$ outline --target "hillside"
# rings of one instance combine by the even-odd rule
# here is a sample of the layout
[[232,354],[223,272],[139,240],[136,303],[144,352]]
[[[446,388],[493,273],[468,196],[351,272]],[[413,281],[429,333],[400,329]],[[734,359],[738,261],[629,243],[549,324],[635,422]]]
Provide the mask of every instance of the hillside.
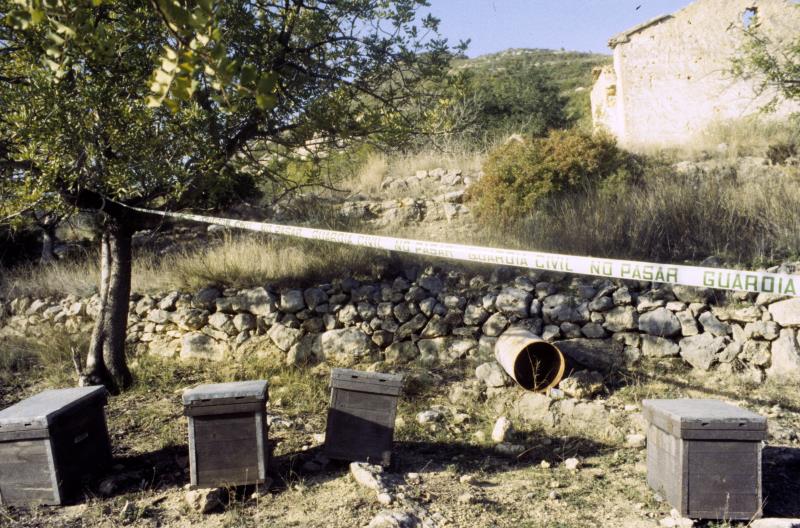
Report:
[[496,75],[505,71],[524,70],[533,67],[542,69],[569,99],[568,111],[582,124],[590,122],[590,112],[589,93],[593,82],[592,75],[593,68],[611,63],[611,55],[572,51],[541,49],[513,48],[501,52],[483,55],[473,58],[457,60],[453,65],[458,69],[468,69],[479,75]]

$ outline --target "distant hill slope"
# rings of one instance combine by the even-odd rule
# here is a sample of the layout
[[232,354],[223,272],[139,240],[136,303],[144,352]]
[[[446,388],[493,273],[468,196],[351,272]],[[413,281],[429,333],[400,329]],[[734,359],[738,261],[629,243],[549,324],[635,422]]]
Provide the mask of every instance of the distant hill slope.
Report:
[[591,124],[589,94],[593,82],[592,75],[593,68],[611,63],[612,59],[611,55],[559,50],[537,49],[523,49],[513,48],[501,52],[483,55],[474,58],[460,59],[454,62],[454,67],[458,69],[470,69],[478,75],[489,75],[501,73],[508,70],[526,69],[532,67],[543,69],[570,100],[568,110],[580,125]]

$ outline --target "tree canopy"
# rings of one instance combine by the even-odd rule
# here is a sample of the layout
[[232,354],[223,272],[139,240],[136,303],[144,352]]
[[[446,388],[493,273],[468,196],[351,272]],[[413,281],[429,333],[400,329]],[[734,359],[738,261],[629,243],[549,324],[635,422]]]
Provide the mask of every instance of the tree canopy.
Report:
[[170,208],[219,206],[242,196],[251,196],[261,181],[284,186],[293,184],[284,175],[270,170],[270,157],[290,155],[312,139],[335,145],[371,137],[397,142],[416,131],[414,112],[440,83],[452,53],[446,41],[437,35],[437,19],[419,14],[425,0],[149,0],[0,0],[0,223],[13,221],[32,209],[63,210],[75,207],[102,211],[105,222],[101,256],[104,272],[99,294],[108,308],[98,319],[87,365],[95,376],[110,385],[123,386],[130,382],[122,352],[130,284],[130,238],[149,221],[123,204]]

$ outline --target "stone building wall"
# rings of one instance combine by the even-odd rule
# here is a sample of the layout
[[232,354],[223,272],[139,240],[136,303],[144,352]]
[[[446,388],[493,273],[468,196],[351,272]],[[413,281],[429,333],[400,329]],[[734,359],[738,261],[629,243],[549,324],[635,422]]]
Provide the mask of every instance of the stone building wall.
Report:
[[[745,26],[758,20],[761,30],[777,45],[784,44],[800,36],[800,7],[787,0],[699,0],[674,14],[658,17],[616,36],[610,40],[614,58],[613,68],[607,67],[596,72],[596,82],[591,93],[593,120],[596,128],[608,129],[625,147],[678,145],[686,143],[713,123],[737,119],[756,113],[772,99],[772,94],[756,95],[757,80],[736,79],[731,73],[731,60],[743,44]],[[780,118],[800,110],[800,105],[783,101],[772,116]]]

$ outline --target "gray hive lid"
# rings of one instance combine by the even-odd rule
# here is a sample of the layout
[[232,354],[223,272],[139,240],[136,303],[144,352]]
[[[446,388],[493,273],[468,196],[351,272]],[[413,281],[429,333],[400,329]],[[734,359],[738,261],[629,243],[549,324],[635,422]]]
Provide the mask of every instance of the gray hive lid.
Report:
[[184,392],[182,399],[185,406],[221,405],[237,403],[266,402],[267,396],[268,382],[263,380],[222,383],[218,384],[203,384]]
[[22,431],[33,431],[37,430],[46,431],[55,419],[66,412],[93,399],[99,399],[104,406],[107,400],[107,392],[104,386],[93,386],[89,387],[82,387],[46,390],[1,411],[0,412],[0,433]]
[[709,437],[725,437],[734,439],[738,432],[743,434],[763,432],[765,437],[767,425],[766,418],[756,413],[722,401],[709,399],[667,399],[663,400],[643,400],[643,414],[648,422],[662,429],[680,437],[690,434],[695,437],[702,431],[709,431]]
[[371,372],[365,372],[348,369],[337,368],[332,370],[331,377],[331,385],[333,388],[380,394],[399,395],[402,390],[403,382],[403,376],[399,374],[390,374]]

